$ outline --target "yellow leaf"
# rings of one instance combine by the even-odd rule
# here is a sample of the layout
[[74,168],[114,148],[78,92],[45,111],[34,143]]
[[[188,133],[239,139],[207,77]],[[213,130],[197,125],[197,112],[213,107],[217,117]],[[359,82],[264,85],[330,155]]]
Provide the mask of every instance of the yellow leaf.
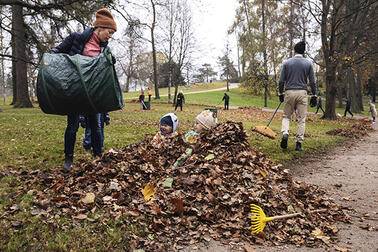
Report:
[[148,184],[146,185],[145,186],[143,190],[142,188],[142,193],[146,201],[149,201],[153,196],[156,192],[156,190],[152,185]]
[[189,136],[188,141],[191,145],[192,144],[196,143],[196,138],[193,136]]
[[215,155],[213,154],[209,154],[206,158],[205,156],[205,160],[209,160],[207,161],[214,159],[215,157]]
[[265,179],[266,177],[265,171],[264,173],[262,170],[259,170],[260,173]]
[[95,195],[94,193],[87,193],[85,197],[82,199],[81,200],[83,203],[88,204],[94,203]]

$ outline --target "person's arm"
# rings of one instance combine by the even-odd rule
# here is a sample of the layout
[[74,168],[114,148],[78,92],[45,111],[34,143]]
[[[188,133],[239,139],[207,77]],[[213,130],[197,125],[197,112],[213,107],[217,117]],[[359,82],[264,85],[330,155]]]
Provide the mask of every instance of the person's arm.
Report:
[[280,95],[283,94],[284,90],[284,86],[286,81],[286,70],[285,63],[282,68],[281,73],[279,79],[279,93]]
[[74,35],[73,33],[71,34],[62,41],[64,42],[60,43],[57,47],[51,49],[50,53],[69,53],[69,52],[71,49],[73,41]]
[[309,79],[311,90],[313,96],[316,95],[316,91],[317,87],[316,88],[315,76],[313,66],[311,62],[310,66],[309,75]]

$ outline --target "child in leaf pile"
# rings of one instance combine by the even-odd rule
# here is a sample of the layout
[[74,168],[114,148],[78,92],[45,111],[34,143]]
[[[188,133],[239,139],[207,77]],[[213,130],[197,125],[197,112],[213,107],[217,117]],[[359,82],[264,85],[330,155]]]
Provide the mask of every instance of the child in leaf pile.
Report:
[[[199,135],[203,132],[207,130],[210,130],[215,127],[217,123],[217,119],[214,113],[209,110],[205,110],[200,113],[200,114],[196,116],[196,122],[193,129],[186,133],[185,138],[186,141],[191,144],[195,144],[197,142]],[[193,150],[192,148],[187,148],[185,153],[183,153],[180,157],[174,164],[175,168],[176,167],[184,162],[187,158],[189,156],[192,154]]]
[[166,139],[169,137],[174,137],[178,135],[177,131],[176,133],[175,131],[178,125],[179,120],[177,116],[173,113],[168,113],[162,117],[160,121],[159,128],[160,129],[156,134],[153,139],[152,142],[153,145],[157,145],[161,143]]

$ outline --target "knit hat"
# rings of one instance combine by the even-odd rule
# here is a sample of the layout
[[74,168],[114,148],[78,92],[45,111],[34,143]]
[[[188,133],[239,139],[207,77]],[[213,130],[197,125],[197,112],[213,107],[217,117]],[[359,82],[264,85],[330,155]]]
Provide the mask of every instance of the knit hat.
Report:
[[110,28],[116,31],[117,30],[117,26],[110,11],[105,8],[101,9],[96,12],[96,19],[93,24],[95,28],[98,27],[106,28]]
[[295,52],[300,54],[304,54],[306,45],[304,41],[302,41],[298,42],[294,47],[294,50]]
[[199,123],[207,129],[210,129],[216,126],[217,122],[216,117],[215,119],[215,114],[209,110],[203,110],[198,116],[197,114],[196,121]]

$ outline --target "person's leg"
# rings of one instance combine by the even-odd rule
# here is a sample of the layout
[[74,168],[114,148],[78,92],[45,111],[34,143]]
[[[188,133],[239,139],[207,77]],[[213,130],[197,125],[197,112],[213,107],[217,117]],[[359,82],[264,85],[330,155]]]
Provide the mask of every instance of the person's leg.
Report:
[[227,102],[226,107],[227,107],[226,110],[229,110],[229,102]]
[[324,110],[321,105],[320,109],[321,109],[324,115],[325,112]]
[[175,109],[176,112],[178,106],[178,102],[176,102]]
[[347,107],[344,112],[344,117],[346,117],[347,109]]
[[305,126],[305,122],[307,111],[307,99],[308,101],[307,95],[307,91],[305,90],[299,90],[301,91],[297,91],[298,94],[296,98],[297,106],[297,115],[298,123],[296,135],[296,142],[301,144],[304,140]]
[[90,151],[91,149],[91,144],[92,146],[91,139],[91,129],[87,126],[85,129],[85,136],[83,140],[83,146],[86,151]]
[[105,116],[102,112],[100,119],[101,121],[101,148],[103,148],[104,144],[104,137],[105,139],[104,132]]
[[67,125],[64,137],[64,145],[65,161],[64,168],[68,169],[71,167],[73,160],[74,151],[74,147],[76,139],[76,135],[79,125],[79,115],[68,115],[67,118]]
[[287,144],[289,129],[291,117],[294,111],[294,103],[293,94],[292,90],[287,90],[285,93],[284,104],[283,115],[281,132],[283,133],[283,137],[281,143],[281,148],[287,148]]
[[180,104],[180,111],[182,111],[182,101]]
[[352,118],[354,116],[352,112],[351,112],[349,108],[348,112],[351,114]]
[[88,120],[89,126],[91,130],[91,139],[93,150],[93,154],[96,158],[96,156],[100,156],[102,155],[101,140],[101,123],[100,114],[99,113],[97,114],[88,115]]
[[320,106],[317,106],[317,108],[315,114],[317,114],[319,110]]

